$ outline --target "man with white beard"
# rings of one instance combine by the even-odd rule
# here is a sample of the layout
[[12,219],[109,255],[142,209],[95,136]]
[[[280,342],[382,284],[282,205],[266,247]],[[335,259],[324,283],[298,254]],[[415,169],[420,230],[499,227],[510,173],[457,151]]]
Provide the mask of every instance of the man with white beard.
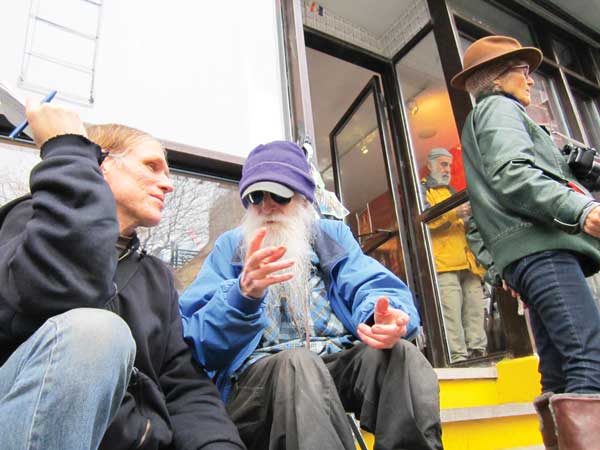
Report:
[[[435,261],[445,327],[450,353],[451,362],[463,361],[469,358],[486,356],[487,338],[484,327],[484,315],[483,292],[481,282],[485,270],[477,264],[475,257],[467,245],[465,223],[471,214],[469,204],[463,204],[432,221],[428,225],[431,237],[433,253]],[[452,154],[444,148],[439,147],[431,150],[428,156],[429,175],[421,180],[426,199],[426,206],[433,206],[451,197],[456,192],[450,185],[451,178]]]
[[242,203],[248,209],[241,226],[220,236],[196,279],[180,299],[186,341],[192,345],[196,357],[214,378],[235,424],[249,449],[290,450],[354,449],[353,436],[345,411],[354,411],[364,429],[375,432],[375,449],[442,449],[437,379],[430,365],[414,345],[401,338],[414,336],[418,330],[419,317],[410,292],[404,283],[374,259],[364,255],[348,227],[341,222],[317,218],[313,206],[315,185],[303,150],[289,141],[276,141],[258,147],[250,153],[244,165],[239,187]]

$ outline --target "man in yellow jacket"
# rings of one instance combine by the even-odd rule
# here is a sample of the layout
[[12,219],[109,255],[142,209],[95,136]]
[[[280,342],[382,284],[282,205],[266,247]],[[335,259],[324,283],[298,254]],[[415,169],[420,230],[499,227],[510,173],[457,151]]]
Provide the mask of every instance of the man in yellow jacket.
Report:
[[[468,358],[486,355],[487,338],[484,327],[484,307],[481,281],[484,271],[477,263],[467,244],[464,223],[470,214],[469,204],[465,203],[429,223],[429,227],[437,273],[438,283],[442,304],[446,333],[452,362],[462,361]],[[421,180],[425,194],[427,206],[432,206],[450,197],[455,191],[450,185],[451,175],[452,154],[444,148],[433,148],[428,155],[428,166],[430,174]]]

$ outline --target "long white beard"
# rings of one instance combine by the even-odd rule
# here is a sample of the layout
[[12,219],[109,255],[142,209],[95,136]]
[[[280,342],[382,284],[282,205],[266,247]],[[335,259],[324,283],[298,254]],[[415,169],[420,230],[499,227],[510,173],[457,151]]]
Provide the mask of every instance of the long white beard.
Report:
[[251,206],[242,220],[243,240],[243,253],[244,259],[250,243],[258,229],[265,226],[267,231],[262,247],[285,245],[287,251],[281,259],[291,259],[295,264],[288,269],[284,269],[281,273],[291,273],[295,276],[286,282],[273,285],[269,287],[266,299],[267,314],[271,317],[278,317],[282,299],[285,298],[297,333],[300,338],[308,338],[310,281],[312,265],[311,260],[312,245],[314,240],[314,228],[315,214],[310,205],[304,200],[298,201],[294,198],[293,203],[289,205],[285,214],[276,213],[268,216],[261,216]]
[[451,180],[451,175],[449,174],[444,174],[439,172],[433,171],[431,171],[430,175],[438,184],[439,185],[449,185]]

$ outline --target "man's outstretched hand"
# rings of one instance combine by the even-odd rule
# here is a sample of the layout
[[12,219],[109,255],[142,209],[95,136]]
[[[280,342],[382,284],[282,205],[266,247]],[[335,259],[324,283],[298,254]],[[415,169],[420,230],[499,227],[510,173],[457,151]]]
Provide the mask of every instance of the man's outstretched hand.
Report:
[[255,234],[249,246],[248,252],[244,264],[244,268],[240,280],[240,290],[244,296],[258,299],[262,298],[268,286],[286,281],[293,278],[293,274],[276,274],[274,273],[290,267],[295,263],[290,260],[280,260],[287,250],[284,246],[260,248],[266,234],[266,228],[261,228]]
[[407,332],[407,328],[409,321],[409,316],[401,310],[389,306],[389,301],[387,297],[380,297],[375,304],[374,313],[374,326],[369,326],[364,323],[359,324],[358,329],[359,336],[364,343],[373,348],[378,349],[388,349],[393,347]]

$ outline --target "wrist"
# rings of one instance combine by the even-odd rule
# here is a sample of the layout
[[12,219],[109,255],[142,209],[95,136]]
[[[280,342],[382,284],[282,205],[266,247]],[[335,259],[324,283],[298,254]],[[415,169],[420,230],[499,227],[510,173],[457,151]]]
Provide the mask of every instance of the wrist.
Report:
[[233,307],[241,311],[245,314],[254,314],[258,312],[260,308],[262,299],[254,299],[247,296],[242,293],[239,282],[234,284],[227,294],[227,302]]
[[256,292],[245,288],[242,283],[241,278],[240,278],[238,286],[239,286],[240,293],[246,298],[252,300],[257,301],[259,301],[263,298],[264,294],[264,290],[261,294],[261,292]]
[[600,204],[595,202],[590,202],[583,210],[579,220],[580,229],[584,231],[585,224],[587,219],[589,215],[596,207],[600,206]]

